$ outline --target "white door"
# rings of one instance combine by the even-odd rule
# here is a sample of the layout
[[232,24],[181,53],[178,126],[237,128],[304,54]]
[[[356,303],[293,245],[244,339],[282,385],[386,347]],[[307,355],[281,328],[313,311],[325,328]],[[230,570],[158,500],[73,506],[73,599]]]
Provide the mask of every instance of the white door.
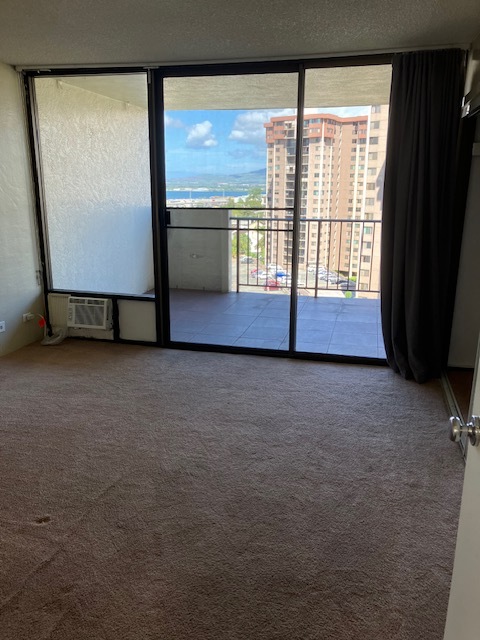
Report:
[[[480,446],[473,447],[469,444],[467,451],[467,458],[454,565],[444,640],[477,640],[480,636],[480,621],[478,611],[480,601]],[[470,414],[480,416],[480,344],[477,356],[470,408]]]

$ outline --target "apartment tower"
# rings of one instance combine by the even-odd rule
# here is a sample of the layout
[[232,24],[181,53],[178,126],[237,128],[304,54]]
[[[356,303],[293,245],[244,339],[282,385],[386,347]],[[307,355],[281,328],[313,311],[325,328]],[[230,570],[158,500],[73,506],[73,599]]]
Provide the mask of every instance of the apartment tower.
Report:
[[[375,296],[369,292],[379,289],[380,245],[380,223],[382,211],[383,186],[388,118],[388,105],[373,105],[366,116],[341,117],[326,113],[309,114],[304,116],[301,176],[301,220],[299,251],[300,268],[318,264],[356,280],[360,295]],[[272,223],[279,231],[271,234],[270,244],[272,256],[289,266],[292,258],[292,233],[287,230],[292,228],[295,174],[296,116],[272,117],[266,125],[267,161],[266,193],[268,207],[279,209],[272,214]]]

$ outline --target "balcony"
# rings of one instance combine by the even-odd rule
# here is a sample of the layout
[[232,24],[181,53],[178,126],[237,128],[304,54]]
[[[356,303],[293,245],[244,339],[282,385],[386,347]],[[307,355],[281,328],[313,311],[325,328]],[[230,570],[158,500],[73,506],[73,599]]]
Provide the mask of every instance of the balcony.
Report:
[[[200,216],[194,211],[173,211],[170,247],[170,283],[171,337],[173,341],[228,346],[288,350],[290,308],[292,219],[286,218],[232,217],[227,210],[203,211]],[[369,269],[360,268],[358,257],[346,250],[346,233],[357,237],[369,255],[379,255],[380,221],[362,221],[323,219],[302,219],[302,231],[307,239],[306,247],[311,247],[311,240],[315,237],[315,255],[304,254],[306,259],[299,267],[298,285],[296,351],[378,358],[385,358],[380,322],[377,266],[371,263]],[[332,237],[336,234],[343,240],[341,261],[334,252]],[[184,221],[180,227],[174,225],[180,218]],[[279,269],[274,273],[271,266]]]
[[[283,350],[288,350],[290,296],[286,290],[275,295],[270,293],[233,292],[225,293],[185,290],[172,290],[170,294],[172,332],[172,340],[192,343]],[[298,300],[298,311],[296,349],[303,352],[378,358],[385,358],[380,322],[380,300],[362,299],[347,299],[330,295],[315,298],[299,295]]]

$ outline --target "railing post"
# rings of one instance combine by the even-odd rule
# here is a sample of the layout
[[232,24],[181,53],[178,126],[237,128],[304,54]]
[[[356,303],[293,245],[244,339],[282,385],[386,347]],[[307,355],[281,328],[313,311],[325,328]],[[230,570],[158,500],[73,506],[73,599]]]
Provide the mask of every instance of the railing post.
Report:
[[[320,234],[321,230],[321,222],[322,222],[319,218],[317,221],[317,243],[316,252],[315,275],[315,293],[314,297],[317,298],[318,296],[318,272],[319,268],[320,248],[320,242],[321,238]],[[308,263],[307,268],[308,270]]]
[[237,263],[237,285],[236,289],[237,293],[239,293],[240,281],[240,231],[239,222],[240,222],[239,218],[236,218],[237,243],[237,259],[236,257]]

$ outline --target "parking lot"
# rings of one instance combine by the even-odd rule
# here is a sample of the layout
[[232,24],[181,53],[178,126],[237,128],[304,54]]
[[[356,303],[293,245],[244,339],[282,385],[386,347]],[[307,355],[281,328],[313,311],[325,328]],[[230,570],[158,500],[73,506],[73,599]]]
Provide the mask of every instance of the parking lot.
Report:
[[[232,290],[245,291],[252,291],[258,288],[273,292],[277,290],[282,291],[290,289],[292,283],[290,271],[279,264],[270,263],[265,266],[251,258],[241,257],[239,261],[239,270],[237,279],[237,260],[233,258],[232,267]],[[357,296],[355,280],[347,278],[341,274],[322,266],[317,267],[299,268],[298,277],[298,287],[300,295],[323,295],[325,292],[333,297],[341,297],[352,298]]]

